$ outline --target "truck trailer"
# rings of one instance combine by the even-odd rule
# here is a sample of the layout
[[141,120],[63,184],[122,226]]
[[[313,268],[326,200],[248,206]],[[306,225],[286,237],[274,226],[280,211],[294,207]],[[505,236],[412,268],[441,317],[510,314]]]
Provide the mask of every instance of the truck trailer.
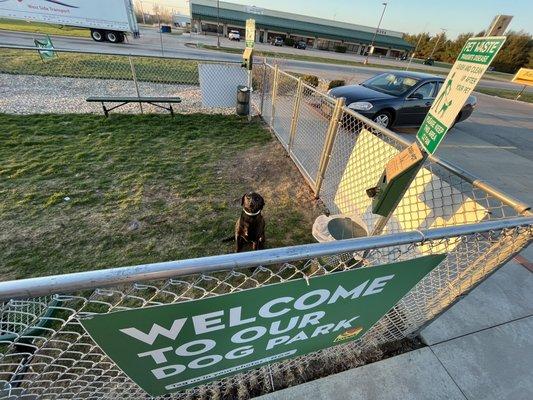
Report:
[[135,38],[140,34],[134,11],[132,0],[0,0],[0,17],[14,19],[59,25],[88,28],[93,39],[98,42],[107,41],[114,43],[124,42],[125,33],[132,33]]

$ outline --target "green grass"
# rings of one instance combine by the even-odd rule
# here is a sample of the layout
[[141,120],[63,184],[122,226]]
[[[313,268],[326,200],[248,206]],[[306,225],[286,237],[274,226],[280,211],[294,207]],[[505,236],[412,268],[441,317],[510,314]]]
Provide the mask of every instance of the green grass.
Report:
[[[489,95],[515,100],[520,90],[492,89],[494,88],[482,88],[478,87],[475,91]],[[533,103],[533,93],[528,92],[524,92],[518,100],[529,103]]]
[[[60,53],[57,58],[43,62],[36,51],[0,49],[0,73],[83,78],[92,78],[122,80],[133,80],[129,58],[124,56],[99,55],[74,53]],[[171,59],[162,60],[157,58],[143,57],[134,57],[133,61],[138,81],[162,83],[183,84],[198,84],[198,61]]]
[[71,27],[34,22],[30,22],[19,20],[4,19],[0,17],[0,30],[8,30],[26,32],[30,32],[42,34],[57,35],[80,37],[85,37],[90,38],[89,29]]
[[21,116],[0,114],[0,227],[0,279],[4,280],[213,255],[232,252],[233,243],[222,243],[221,239],[232,235],[235,221],[240,213],[240,196],[253,188],[266,197],[267,248],[312,242],[311,225],[314,218],[308,211],[313,207],[310,193],[308,203],[293,193],[295,186],[309,191],[281,148],[257,121],[250,123],[236,116],[194,114],[188,115],[114,115],[107,119],[97,115],[31,115]]

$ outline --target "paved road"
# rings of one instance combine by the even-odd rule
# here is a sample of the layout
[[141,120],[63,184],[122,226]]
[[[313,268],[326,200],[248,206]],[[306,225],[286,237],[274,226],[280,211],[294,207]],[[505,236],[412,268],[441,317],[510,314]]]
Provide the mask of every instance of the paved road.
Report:
[[[141,28],[141,39],[130,39],[130,43],[116,44],[94,42],[90,38],[54,36],[54,43],[56,48],[68,50],[81,50],[91,52],[157,56],[164,55],[170,57],[239,62],[243,59],[240,55],[186,46],[186,43],[194,43],[198,41],[205,43],[214,43],[215,38],[207,36],[192,36],[188,34],[180,35],[161,35],[154,29]],[[389,70],[379,68],[342,65],[294,60],[281,59],[277,61],[286,69],[297,72],[327,75],[334,79],[339,77],[348,78],[358,75],[367,77]],[[29,33],[0,30],[0,45],[33,46],[33,39],[36,35]],[[479,85],[483,87],[501,89],[520,90],[521,86],[508,82],[489,80],[483,80]],[[404,64],[394,60],[376,59],[371,62],[387,64],[395,63],[402,68]],[[340,57],[334,53],[330,53],[313,51],[313,55],[322,56]],[[308,56],[311,51],[291,49],[291,52],[299,52]],[[435,67],[429,72],[445,74],[441,68]],[[342,57],[351,58],[355,61],[361,61],[361,56],[349,56],[343,55]],[[224,46],[233,45],[228,39],[222,39]],[[270,50],[272,46],[260,45]],[[527,89],[533,93],[533,87]],[[418,69],[421,65],[413,65]]]

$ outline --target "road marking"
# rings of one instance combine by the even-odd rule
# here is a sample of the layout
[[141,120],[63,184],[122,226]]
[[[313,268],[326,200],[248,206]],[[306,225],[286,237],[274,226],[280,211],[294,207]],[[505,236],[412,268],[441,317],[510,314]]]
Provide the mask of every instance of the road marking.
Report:
[[533,263],[524,257],[520,255],[516,255],[514,258],[515,261],[533,273]]
[[484,149],[517,149],[517,147],[513,146],[506,146],[486,145],[461,145],[443,144],[442,147],[457,148],[463,148]]

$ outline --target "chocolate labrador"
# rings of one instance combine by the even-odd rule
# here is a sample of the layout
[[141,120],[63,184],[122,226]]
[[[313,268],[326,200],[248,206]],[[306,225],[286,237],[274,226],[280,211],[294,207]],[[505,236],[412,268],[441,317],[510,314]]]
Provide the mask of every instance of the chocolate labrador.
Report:
[[242,196],[241,203],[242,209],[240,218],[237,221],[235,227],[235,234],[236,252],[241,252],[246,243],[251,243],[253,250],[259,250],[264,248],[265,242],[265,222],[261,212],[265,204],[263,197],[259,194],[255,192],[249,192]]

